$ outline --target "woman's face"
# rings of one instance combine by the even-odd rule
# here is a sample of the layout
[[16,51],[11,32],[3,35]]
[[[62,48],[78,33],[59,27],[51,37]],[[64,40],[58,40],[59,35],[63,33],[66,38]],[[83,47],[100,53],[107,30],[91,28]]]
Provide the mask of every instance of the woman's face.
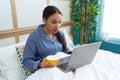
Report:
[[57,33],[57,32],[61,26],[62,19],[62,15],[58,13],[56,13],[52,15],[46,19],[44,17],[45,27],[48,33],[52,33],[53,34]]

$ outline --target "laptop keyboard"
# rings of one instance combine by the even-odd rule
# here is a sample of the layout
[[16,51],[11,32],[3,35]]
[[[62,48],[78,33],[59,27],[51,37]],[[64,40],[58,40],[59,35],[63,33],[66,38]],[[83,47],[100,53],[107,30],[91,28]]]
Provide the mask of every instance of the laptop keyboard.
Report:
[[64,70],[66,70],[66,68],[68,64],[68,62],[64,63],[57,66],[61,68]]

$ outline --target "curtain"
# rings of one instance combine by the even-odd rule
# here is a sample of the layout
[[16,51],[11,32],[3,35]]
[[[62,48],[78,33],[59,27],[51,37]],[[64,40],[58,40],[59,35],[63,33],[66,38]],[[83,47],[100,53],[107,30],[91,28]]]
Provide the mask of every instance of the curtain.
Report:
[[105,0],[104,7],[103,21],[102,34],[101,36],[102,40],[106,40],[104,41],[108,40],[112,40],[110,39],[114,40],[112,39],[117,40],[117,39],[120,40],[120,33],[119,29],[120,23],[119,25],[120,20],[119,22],[120,17],[120,13],[119,9],[120,7],[120,3],[119,5],[120,1],[118,0]]

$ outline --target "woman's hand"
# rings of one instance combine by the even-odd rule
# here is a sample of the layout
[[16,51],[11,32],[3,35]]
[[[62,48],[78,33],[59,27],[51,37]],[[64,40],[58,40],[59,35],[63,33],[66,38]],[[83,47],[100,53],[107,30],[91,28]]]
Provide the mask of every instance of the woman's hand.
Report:
[[56,66],[56,64],[55,66],[53,62],[49,63],[47,61],[43,60],[44,61],[40,62],[38,66],[40,67],[38,68],[51,68]]

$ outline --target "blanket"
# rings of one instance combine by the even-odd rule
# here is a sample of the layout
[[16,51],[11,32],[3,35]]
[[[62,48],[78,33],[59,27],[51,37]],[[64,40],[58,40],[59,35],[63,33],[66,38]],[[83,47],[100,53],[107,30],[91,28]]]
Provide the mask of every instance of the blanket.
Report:
[[46,68],[40,69],[27,78],[26,80],[119,80],[120,78],[120,55],[118,54],[113,53],[109,51],[99,50],[98,51],[93,61],[91,61],[93,62],[89,64],[79,68],[74,71],[76,72],[71,72],[73,71],[66,73],[65,73],[58,69],[57,67],[53,68]]

